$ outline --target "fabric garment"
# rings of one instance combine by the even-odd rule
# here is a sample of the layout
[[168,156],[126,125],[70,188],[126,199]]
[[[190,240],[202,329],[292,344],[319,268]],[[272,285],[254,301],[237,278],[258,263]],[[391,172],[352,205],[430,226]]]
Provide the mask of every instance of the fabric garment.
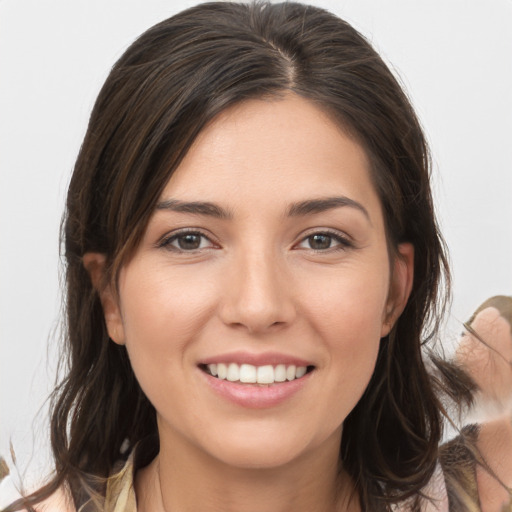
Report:
[[[92,500],[88,500],[76,508],[70,503],[63,493],[59,493],[36,507],[37,512],[84,512],[101,510],[103,512],[137,512],[136,497],[134,487],[134,475],[136,471],[135,454],[135,449],[125,461],[120,462],[119,466],[113,474],[108,479],[105,499],[103,503],[96,503]],[[445,477],[442,470],[442,464],[439,464],[431,480],[423,494],[431,499],[422,499],[420,508],[421,512],[448,512],[477,511],[481,509],[459,508],[458,502],[454,501],[452,489],[447,489],[445,485]],[[411,504],[407,502],[394,507],[394,512],[410,512]],[[445,456],[455,456],[453,447],[458,444],[454,443],[444,447]],[[476,492],[476,487],[471,487],[470,488]],[[452,501],[447,501],[450,496]]]
[[[481,502],[479,496],[477,474],[478,461],[482,461],[477,446],[480,428],[477,424],[466,426],[462,429],[460,435],[440,447],[440,460],[447,486],[447,493],[450,511],[465,512],[481,512]],[[504,506],[499,512],[512,512],[512,493],[510,503]]]
[[[136,505],[136,498],[133,484],[134,470],[134,457],[132,453],[120,471],[109,478],[107,489],[104,512],[137,512]],[[448,509],[448,501],[441,467],[439,464],[424,494],[432,499],[423,500],[421,508],[422,512],[452,512],[453,509]],[[406,512],[410,509],[406,503],[395,507],[395,512]],[[453,512],[459,512],[455,508]]]
[[464,512],[481,511],[481,506],[478,494],[477,476],[476,469],[476,442],[478,438],[479,427],[476,425],[470,425],[463,428],[459,436],[441,446],[440,453],[440,459],[447,484],[447,491],[450,510]]
[[[137,512],[136,499],[134,488],[134,455],[133,451],[125,462],[120,463],[119,469],[108,478],[105,500],[100,504],[91,499],[87,500],[77,509],[73,504],[71,499],[61,490],[34,507],[36,512],[84,512],[101,510],[103,512]],[[0,512],[8,505],[22,497],[11,477],[8,467],[4,460],[0,456]]]
[[[135,458],[133,451],[126,461],[120,464],[119,468],[108,480],[106,494],[104,502],[98,504],[92,500],[86,500],[77,510],[63,492],[58,493],[42,503],[36,506],[36,512],[85,512],[101,510],[103,512],[137,512],[136,497],[134,487]],[[421,512],[449,512],[447,502],[443,476],[439,465],[425,493],[433,499],[429,500],[422,500]],[[411,508],[410,503],[406,502],[393,508],[394,512],[409,512]],[[8,503],[21,496],[11,494],[9,501],[0,503],[0,510]]]
[[[133,456],[131,456],[126,463],[122,470],[109,480],[109,484],[107,490],[105,512],[136,512],[136,498],[133,486]],[[447,499],[443,476],[441,470],[439,465],[428,487],[425,491],[426,496],[430,496],[432,500],[424,500],[422,508],[422,512],[449,512]],[[407,504],[395,507],[396,512],[405,512],[409,510]]]
[[136,498],[134,488],[134,457],[132,453],[120,471],[109,478],[106,495],[105,508],[105,512],[136,512]]

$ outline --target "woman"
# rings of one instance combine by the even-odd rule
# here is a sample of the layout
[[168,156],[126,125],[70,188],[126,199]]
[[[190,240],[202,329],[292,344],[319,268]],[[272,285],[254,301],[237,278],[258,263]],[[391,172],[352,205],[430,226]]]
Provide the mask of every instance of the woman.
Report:
[[33,495],[5,510],[36,505],[61,490],[75,510],[262,510],[390,510],[397,505],[411,510],[442,505],[433,480],[441,431],[438,403],[421,356],[422,333],[435,334],[440,313],[439,280],[448,276],[442,240],[437,230],[429,184],[429,155],[422,131],[407,98],[379,56],[350,25],[323,10],[298,4],[241,4],[211,3],[189,9],[151,28],[130,47],[113,68],[96,102],[69,188],[64,229],[67,293],[69,374],[56,391],[52,417],[52,444],[56,467],[55,478]]

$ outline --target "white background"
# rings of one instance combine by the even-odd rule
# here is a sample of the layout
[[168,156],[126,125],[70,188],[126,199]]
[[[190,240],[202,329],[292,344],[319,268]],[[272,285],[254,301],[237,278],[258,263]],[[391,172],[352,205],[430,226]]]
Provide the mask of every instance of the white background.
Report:
[[[11,438],[23,470],[33,449],[32,472],[44,465],[47,436],[44,408],[33,421],[53,383],[59,314],[59,277],[58,232],[66,187],[85,129],[90,109],[110,67],[134,39],[149,26],[196,2],[181,0],[0,0],[0,453],[7,455]],[[434,191],[441,224],[450,249],[454,278],[454,303],[443,337],[449,345],[472,310],[489,295],[512,294],[512,0],[310,0],[313,4],[326,7],[350,22],[369,38],[401,78],[416,107],[431,144],[435,164]]]

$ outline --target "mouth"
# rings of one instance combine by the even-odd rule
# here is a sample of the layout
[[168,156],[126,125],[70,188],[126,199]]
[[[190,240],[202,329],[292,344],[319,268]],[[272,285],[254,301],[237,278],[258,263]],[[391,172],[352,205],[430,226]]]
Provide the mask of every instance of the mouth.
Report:
[[315,366],[302,366],[281,364],[256,366],[251,364],[239,364],[233,363],[226,363],[200,364],[199,367],[205,373],[217,379],[242,384],[255,384],[261,386],[266,386],[299,380],[314,370]]

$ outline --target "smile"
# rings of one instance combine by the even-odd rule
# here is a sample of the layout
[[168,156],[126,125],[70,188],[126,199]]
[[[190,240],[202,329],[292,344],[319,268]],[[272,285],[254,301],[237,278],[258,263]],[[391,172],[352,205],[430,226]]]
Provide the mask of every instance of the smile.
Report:
[[257,366],[250,364],[239,364],[233,363],[217,363],[201,365],[201,369],[212,376],[218,379],[233,382],[267,385],[300,379],[309,372],[313,370],[313,366],[306,366],[288,365],[282,364]]

